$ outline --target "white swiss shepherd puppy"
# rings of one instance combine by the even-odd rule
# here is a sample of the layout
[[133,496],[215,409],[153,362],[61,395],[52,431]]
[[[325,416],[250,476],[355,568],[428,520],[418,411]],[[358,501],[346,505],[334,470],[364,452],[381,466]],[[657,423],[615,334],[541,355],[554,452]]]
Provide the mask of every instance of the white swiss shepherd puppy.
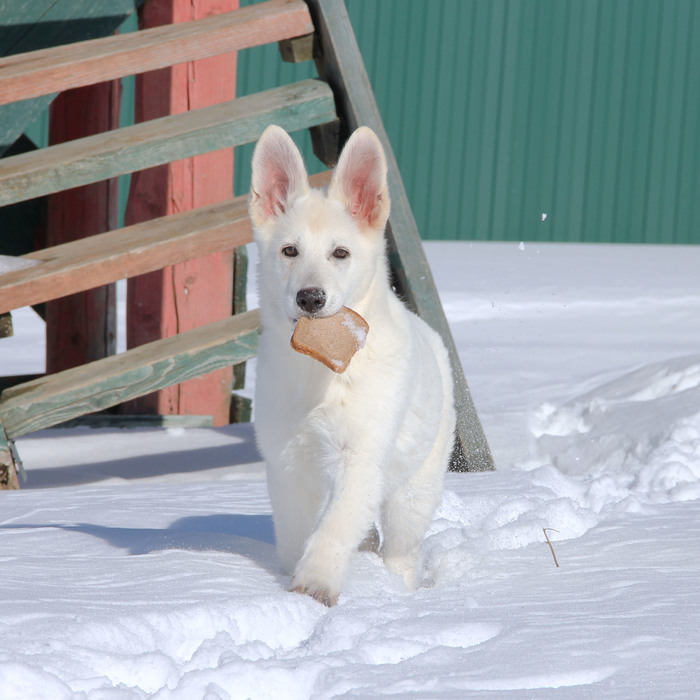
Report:
[[[449,357],[439,335],[403,305],[390,289],[384,232],[390,209],[385,155],[377,136],[365,126],[355,131],[345,146],[327,191],[310,188],[302,156],[284,129],[270,125],[261,136],[254,153],[249,208],[260,256],[259,285],[262,326],[256,381],[256,428],[259,447],[266,462],[280,563],[293,575],[291,588],[330,606],[336,603],[354,553],[361,546],[377,550],[381,531],[381,555],[388,568],[401,575],[411,591],[419,580],[420,546],[441,497],[443,481],[454,439],[455,415]],[[358,351],[344,374],[337,374],[316,360],[293,351],[289,342],[299,315],[331,316],[345,305],[366,318],[369,330],[364,348]]]

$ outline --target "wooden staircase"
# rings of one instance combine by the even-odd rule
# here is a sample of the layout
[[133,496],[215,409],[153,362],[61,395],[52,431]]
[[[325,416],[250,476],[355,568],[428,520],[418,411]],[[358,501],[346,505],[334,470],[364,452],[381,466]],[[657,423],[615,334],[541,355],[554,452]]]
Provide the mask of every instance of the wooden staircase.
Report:
[[[442,335],[452,358],[458,414],[457,441],[451,468],[462,471],[494,469],[491,454],[476,413],[401,180],[342,0],[272,0],[200,20],[22,54],[0,60],[0,105],[272,42],[279,42],[284,60],[315,59],[320,79],[309,80],[211,106],[0,160],[0,205],[14,203],[204,153],[253,142],[271,122],[291,131],[311,129],[316,154],[331,167],[348,135],[359,125],[367,125],[377,133],[387,153],[392,210],[387,232],[391,266],[397,291],[409,305]],[[15,438],[251,358],[256,354],[259,322],[257,311],[248,311],[223,321],[144,345],[121,354],[6,389],[0,397],[0,487],[18,488],[17,472],[22,468],[12,442]],[[216,205],[206,206],[24,255],[38,264],[0,276],[0,314],[162,268],[211,253],[229,251],[253,240],[244,196]],[[328,172],[311,178],[316,187],[328,182]]]

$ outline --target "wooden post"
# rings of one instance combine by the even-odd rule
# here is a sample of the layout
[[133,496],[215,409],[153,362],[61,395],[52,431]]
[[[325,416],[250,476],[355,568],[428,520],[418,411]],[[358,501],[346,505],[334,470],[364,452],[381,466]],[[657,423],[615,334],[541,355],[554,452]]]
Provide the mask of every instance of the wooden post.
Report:
[[[231,316],[232,308],[233,280],[233,258],[231,252],[208,256],[130,280],[128,286],[127,317],[127,343],[130,348]],[[135,173],[132,177],[126,221],[131,224],[217,202],[233,196],[233,149],[227,149]],[[195,109],[235,98],[236,54],[230,53],[139,75],[136,79],[136,122]],[[168,414],[211,414],[215,425],[228,424],[232,387],[232,370],[227,368],[131,402],[124,408],[124,412]],[[139,11],[139,27],[146,28],[198,19],[238,8],[238,0],[148,0]]]
[[0,490],[15,490],[20,488],[18,473],[18,467],[13,454],[13,447],[11,441],[9,440],[2,424],[0,424]]
[[[111,355],[115,352],[115,285],[106,286],[62,298],[47,304],[46,316],[47,328],[47,372],[54,373]],[[47,213],[47,245],[53,246],[114,229],[117,225],[117,179],[111,179],[53,194],[49,197]],[[52,104],[50,112],[49,139],[52,145],[118,128],[121,87],[119,80],[105,83],[69,90],[59,95]]]
[[13,326],[11,313],[8,312],[0,314],[0,338],[5,338],[13,336]]

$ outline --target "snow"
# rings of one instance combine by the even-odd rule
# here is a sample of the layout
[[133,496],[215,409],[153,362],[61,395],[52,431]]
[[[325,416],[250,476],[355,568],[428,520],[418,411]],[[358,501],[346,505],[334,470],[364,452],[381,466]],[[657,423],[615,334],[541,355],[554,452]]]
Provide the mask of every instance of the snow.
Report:
[[[0,698],[63,700],[377,697],[385,695],[419,698],[697,698],[700,618],[697,588],[700,572],[700,248],[434,242],[426,247],[474,398],[498,466],[496,473],[448,475],[444,498],[424,544],[424,585],[411,595],[372,553],[358,554],[338,606],[329,610],[310,598],[287,592],[289,581],[277,564],[269,502],[250,424],[214,429],[53,429],[17,441],[29,478],[21,492],[0,492],[0,554],[2,589],[0,624]],[[0,371],[7,375],[43,371],[41,327],[29,311],[15,313],[15,337],[0,341]],[[546,528],[560,566],[556,566],[543,532]]]
[[38,264],[38,261],[30,260],[12,256],[0,255],[0,274],[4,274],[16,270],[28,268]]
[[366,326],[358,324],[357,320],[353,317],[345,316],[342,322],[343,326],[349,330],[353,338],[358,350],[365,346],[368,331]]

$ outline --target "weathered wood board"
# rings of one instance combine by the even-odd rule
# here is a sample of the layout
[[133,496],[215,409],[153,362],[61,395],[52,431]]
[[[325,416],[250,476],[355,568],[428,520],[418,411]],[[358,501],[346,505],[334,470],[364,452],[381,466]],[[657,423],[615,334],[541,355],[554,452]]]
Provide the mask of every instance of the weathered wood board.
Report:
[[314,30],[306,4],[301,0],[269,0],[262,3],[198,20],[147,29],[127,35],[73,43],[67,46],[34,52],[30,55],[21,54],[0,60],[0,105],[53,93],[63,90],[122,77],[308,34]]
[[[23,256],[24,259],[38,261],[37,265],[0,275],[0,314],[12,310],[159,269],[164,265],[173,265],[196,256],[231,250],[252,241],[252,231],[247,209],[247,196],[239,196],[228,201],[133,225],[74,242],[40,250]],[[310,177],[312,187],[323,187],[329,183],[330,173],[326,172]]]
[[18,466],[15,462],[12,444],[4,430],[0,422],[0,490],[14,490],[19,489]]
[[255,141],[269,123],[276,123],[291,132],[335,120],[335,105],[332,91],[326,83],[318,80],[307,80],[301,82],[186,113],[166,117],[44,149],[0,160],[0,205],[21,201],[69,188],[117,176],[199,154]]
[[10,272],[0,276],[0,312],[33,304],[160,269],[165,265],[174,265],[199,256],[225,251],[250,242],[252,235],[245,197],[239,197],[224,203],[192,210],[119,229],[96,236],[27,254],[24,258],[41,261],[39,265]]
[[14,336],[13,335],[13,326],[12,317],[9,312],[0,312],[0,339]]
[[258,343],[259,313],[253,310],[216,323],[148,344],[132,350],[6,390],[0,398],[0,422],[10,439],[61,423],[87,413],[92,413],[197,376],[250,359],[256,355]]

